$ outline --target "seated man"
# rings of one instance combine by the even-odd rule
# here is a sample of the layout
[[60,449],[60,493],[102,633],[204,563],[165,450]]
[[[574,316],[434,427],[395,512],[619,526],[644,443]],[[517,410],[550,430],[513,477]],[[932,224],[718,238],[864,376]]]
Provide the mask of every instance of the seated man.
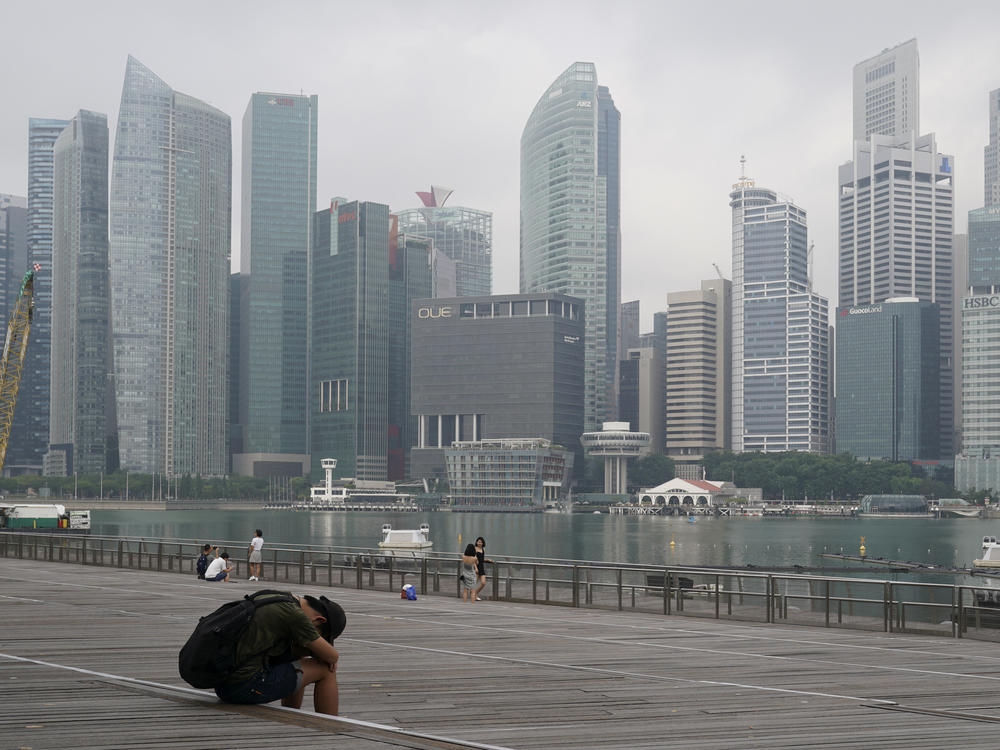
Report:
[[219,556],[212,560],[207,569],[205,575],[206,581],[229,581],[229,575],[233,568],[229,563],[229,556],[228,552],[222,552]]
[[237,668],[227,683],[215,689],[218,696],[224,703],[259,704],[281,699],[283,706],[300,709],[306,685],[314,684],[314,708],[316,712],[337,715],[339,707],[339,695],[336,677],[336,668],[339,655],[331,643],[343,630],[346,624],[346,616],[341,606],[325,597],[297,596],[297,603],[283,601],[259,607],[250,623],[240,637],[236,651]]

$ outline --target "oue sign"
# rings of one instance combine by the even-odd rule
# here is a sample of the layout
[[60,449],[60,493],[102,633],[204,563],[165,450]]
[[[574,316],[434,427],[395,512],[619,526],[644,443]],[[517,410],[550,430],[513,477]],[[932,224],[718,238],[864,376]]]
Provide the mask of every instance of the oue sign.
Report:
[[418,319],[433,319],[448,318],[452,317],[452,307],[448,306],[443,306],[439,307],[421,307],[417,309]]

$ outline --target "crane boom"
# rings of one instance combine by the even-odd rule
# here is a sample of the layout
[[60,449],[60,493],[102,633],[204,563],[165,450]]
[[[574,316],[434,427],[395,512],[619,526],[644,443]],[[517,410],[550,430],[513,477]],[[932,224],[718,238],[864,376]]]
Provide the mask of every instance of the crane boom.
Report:
[[9,441],[18,391],[30,332],[34,306],[33,290],[34,270],[29,270],[23,278],[19,295],[7,329],[0,367],[0,471],[2,471]]

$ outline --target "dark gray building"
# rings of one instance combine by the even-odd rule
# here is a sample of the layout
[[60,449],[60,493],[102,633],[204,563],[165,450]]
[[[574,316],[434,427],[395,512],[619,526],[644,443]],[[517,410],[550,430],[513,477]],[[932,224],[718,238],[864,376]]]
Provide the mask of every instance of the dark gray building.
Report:
[[574,465],[581,471],[583,464],[580,436],[584,430],[584,300],[554,293],[414,300],[412,312],[411,409],[417,420],[417,447],[412,451],[411,476],[421,478],[444,476],[444,448],[455,442],[511,438],[543,438],[575,452]]
[[938,400],[939,396],[938,336],[939,316],[937,304],[910,298],[896,298],[882,303],[838,308],[836,345],[836,396],[837,450],[860,458],[896,461],[939,458]]

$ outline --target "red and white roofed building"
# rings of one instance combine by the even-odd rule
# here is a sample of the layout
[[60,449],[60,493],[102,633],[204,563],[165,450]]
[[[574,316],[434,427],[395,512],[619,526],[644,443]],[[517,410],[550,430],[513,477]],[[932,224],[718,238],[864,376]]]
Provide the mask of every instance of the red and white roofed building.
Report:
[[687,480],[675,478],[658,486],[641,491],[638,495],[639,507],[666,508],[707,508],[726,503],[733,494],[733,484],[719,481],[697,480]]

